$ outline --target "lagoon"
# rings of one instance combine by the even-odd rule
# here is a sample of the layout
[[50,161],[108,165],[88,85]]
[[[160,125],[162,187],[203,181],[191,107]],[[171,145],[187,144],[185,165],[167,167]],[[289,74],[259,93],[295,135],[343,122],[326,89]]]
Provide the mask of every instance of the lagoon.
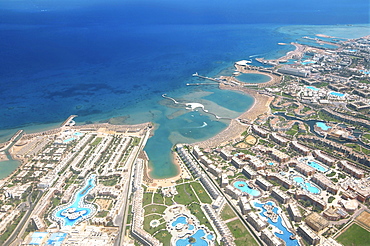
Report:
[[269,76],[261,74],[253,73],[243,73],[237,76],[236,75],[236,79],[242,82],[255,84],[264,83],[265,83],[271,80],[271,79]]

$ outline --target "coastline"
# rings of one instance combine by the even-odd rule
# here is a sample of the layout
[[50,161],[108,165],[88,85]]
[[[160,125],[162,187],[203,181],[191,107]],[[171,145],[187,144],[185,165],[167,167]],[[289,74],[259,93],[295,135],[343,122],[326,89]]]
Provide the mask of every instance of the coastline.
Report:
[[203,148],[211,147],[215,147],[229,143],[239,139],[241,134],[246,130],[246,125],[239,122],[239,120],[245,120],[252,123],[259,115],[270,112],[269,106],[273,99],[274,98],[264,95],[260,94],[256,91],[245,87],[238,87],[221,83],[220,82],[219,88],[225,90],[229,90],[240,91],[249,95],[254,98],[254,103],[246,112],[242,113],[238,118],[232,119],[228,127],[221,132],[209,139],[191,144],[193,146],[197,145]]
[[168,187],[173,186],[176,181],[182,178],[185,178],[186,171],[184,170],[183,169],[181,164],[183,164],[181,159],[177,152],[172,151],[171,153],[172,157],[172,161],[173,163],[176,167],[178,172],[175,176],[164,178],[159,179],[153,178],[149,175],[152,170],[149,166],[148,160],[146,163],[147,163],[146,170],[146,174],[150,179],[147,183],[149,188],[155,189],[161,187]]

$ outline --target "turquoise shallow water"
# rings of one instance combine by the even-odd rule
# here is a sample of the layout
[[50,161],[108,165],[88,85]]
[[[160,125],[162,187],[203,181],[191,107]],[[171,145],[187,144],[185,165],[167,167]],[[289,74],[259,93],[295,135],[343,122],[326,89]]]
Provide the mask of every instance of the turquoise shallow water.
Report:
[[[174,143],[199,141],[215,135],[227,126],[228,120],[216,121],[214,117],[200,112],[189,112],[183,108],[175,107],[160,96],[165,93],[184,102],[200,102],[210,111],[222,117],[234,118],[249,107],[253,101],[248,97],[227,92],[220,92],[213,86],[186,86],[186,83],[205,82],[191,76],[195,72],[207,76],[230,75],[234,72],[233,62],[244,59],[252,59],[252,64],[259,65],[253,57],[278,58],[294,48],[290,45],[280,46],[279,42],[290,43],[306,35],[321,33],[337,36],[356,37],[370,34],[367,25],[341,26],[337,23],[368,23],[368,1],[360,0],[350,4],[352,11],[348,11],[347,4],[332,0],[316,3],[298,2],[293,5],[267,0],[271,7],[267,16],[266,11],[267,2],[255,1],[250,2],[200,1],[132,1],[101,0],[31,1],[21,0],[17,1],[0,1],[0,45],[2,49],[0,59],[0,107],[0,140],[5,141],[21,127],[30,132],[57,126],[71,114],[78,114],[77,124],[109,121],[119,124],[131,124],[153,121],[157,129],[154,137],[149,140],[146,150],[152,163],[154,177],[170,177],[178,172],[170,160],[170,149]],[[311,26],[289,26],[297,23]],[[320,12],[315,7],[320,5]]]
[[264,83],[268,82],[271,78],[268,76],[261,74],[248,73],[246,74],[242,73],[236,77],[239,81],[249,83]]

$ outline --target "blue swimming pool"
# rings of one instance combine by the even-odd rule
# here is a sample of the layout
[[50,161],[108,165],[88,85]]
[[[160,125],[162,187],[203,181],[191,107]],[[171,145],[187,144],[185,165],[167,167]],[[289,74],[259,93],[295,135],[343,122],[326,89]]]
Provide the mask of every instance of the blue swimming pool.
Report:
[[268,165],[272,165],[271,166],[275,164],[273,162],[269,162]]
[[[205,237],[206,238],[210,240],[209,237],[210,236],[214,237],[210,234],[206,236],[205,230],[201,229],[197,231],[192,235],[187,238],[183,239],[180,239],[176,241],[176,246],[186,246],[190,245],[199,246],[207,246],[209,245],[206,239],[205,241]],[[195,240],[195,241],[191,243],[189,242],[190,238],[194,238]]]
[[320,193],[320,189],[313,185],[309,182],[304,182],[304,179],[302,177],[296,176],[298,177],[294,177],[293,180],[297,183],[304,189],[305,189],[311,193],[315,194],[319,194]]
[[95,179],[96,175],[91,175],[91,176],[87,181],[84,187],[83,187],[75,194],[74,199],[72,204],[67,207],[63,207],[55,212],[55,216],[60,219],[62,219],[64,227],[65,226],[73,226],[83,218],[89,216],[93,211],[84,204],[84,199],[89,192],[89,191],[95,187]]
[[311,90],[318,91],[319,91],[319,89],[315,87],[311,86],[307,86],[306,88]]
[[188,230],[192,230],[194,229],[194,225],[190,224],[189,225],[187,221],[187,218],[184,216],[180,216],[182,217],[178,217],[174,222],[173,221],[171,225],[174,227],[176,227],[176,225],[181,224],[186,224],[184,225],[188,224],[188,228]]
[[33,232],[31,236],[31,242],[28,244],[33,245],[41,245],[46,237],[47,237],[49,233],[47,232]]
[[323,122],[316,122],[316,126],[321,128],[322,130],[326,131],[332,127],[327,125]]
[[321,172],[325,172],[329,170],[327,169],[321,165],[317,163],[314,161],[308,161],[307,164],[312,167],[316,169]]
[[[269,217],[268,219],[268,223],[277,227],[282,233],[283,234],[277,233],[275,233],[275,235],[285,241],[286,245],[289,246],[298,246],[300,245],[297,239],[294,240],[290,239],[290,236],[294,234],[289,231],[288,231],[286,227],[282,224],[282,219],[280,215],[279,214],[277,222],[273,222]],[[254,206],[261,208],[262,210],[263,211],[259,214],[261,215],[266,218],[268,218],[262,213],[266,212],[266,209],[263,208],[263,205],[268,204],[266,205],[271,205],[275,206],[276,205],[272,202],[269,202],[261,204],[262,203],[255,202]],[[275,207],[273,208],[273,212],[277,213],[278,209],[279,208]]]
[[76,139],[77,138],[72,137],[64,140],[63,139],[63,143],[67,143]]
[[260,191],[256,190],[258,189],[253,189],[249,187],[247,183],[244,181],[238,181],[234,182],[233,186],[238,189],[251,195],[251,196],[255,196],[256,197],[260,195]]
[[331,92],[328,94],[336,96],[341,97],[345,96],[345,94],[336,92]]
[[72,134],[76,136],[80,136],[84,135],[84,134],[80,132],[76,132]]

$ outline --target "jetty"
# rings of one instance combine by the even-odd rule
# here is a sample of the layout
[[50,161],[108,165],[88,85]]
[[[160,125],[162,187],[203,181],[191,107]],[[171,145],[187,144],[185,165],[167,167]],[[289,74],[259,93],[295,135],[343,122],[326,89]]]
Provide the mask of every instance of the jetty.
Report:
[[15,143],[23,133],[25,131],[21,130],[18,130],[9,140],[4,143],[1,143],[0,146],[0,151],[3,151],[9,149],[13,143]]
[[192,86],[207,85],[219,85],[219,83],[189,83],[185,84],[188,86]]
[[78,115],[70,115],[61,125],[61,127],[72,126],[76,123],[72,120],[76,117],[78,117]]
[[220,79],[208,77],[200,75],[196,72],[197,73],[195,73],[191,76],[195,77],[199,77],[200,78],[209,80],[214,81],[218,83],[220,82]]

